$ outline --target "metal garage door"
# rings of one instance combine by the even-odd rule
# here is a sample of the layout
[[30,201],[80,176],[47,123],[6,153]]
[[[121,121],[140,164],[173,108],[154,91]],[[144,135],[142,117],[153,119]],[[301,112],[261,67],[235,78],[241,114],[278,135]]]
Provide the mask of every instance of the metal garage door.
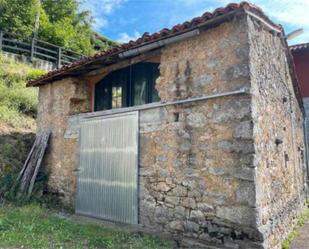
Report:
[[138,150],[138,112],[129,112],[131,113],[118,114],[85,120],[81,124],[80,159],[78,173],[76,208],[77,213],[119,222],[137,224],[138,220],[137,215],[138,210],[137,201],[137,186],[138,160],[137,156]]

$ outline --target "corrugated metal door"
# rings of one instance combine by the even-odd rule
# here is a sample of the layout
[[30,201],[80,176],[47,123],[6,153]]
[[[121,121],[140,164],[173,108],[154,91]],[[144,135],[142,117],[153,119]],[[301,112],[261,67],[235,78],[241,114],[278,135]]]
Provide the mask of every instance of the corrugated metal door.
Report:
[[137,201],[137,188],[138,160],[137,156],[138,150],[138,112],[132,112],[123,114],[113,115],[82,121],[81,125],[80,158],[77,187],[76,210],[77,213],[105,219],[124,223],[137,224],[138,220],[137,215],[138,210]]

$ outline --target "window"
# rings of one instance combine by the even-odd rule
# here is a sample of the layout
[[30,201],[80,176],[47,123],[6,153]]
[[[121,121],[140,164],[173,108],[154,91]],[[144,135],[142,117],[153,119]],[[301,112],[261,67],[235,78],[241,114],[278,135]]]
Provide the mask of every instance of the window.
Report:
[[95,91],[95,111],[111,109],[145,104],[160,101],[157,91],[155,87],[155,82],[159,75],[158,63],[153,63],[147,62],[145,63],[140,63],[113,72],[107,75],[103,80],[96,84]]

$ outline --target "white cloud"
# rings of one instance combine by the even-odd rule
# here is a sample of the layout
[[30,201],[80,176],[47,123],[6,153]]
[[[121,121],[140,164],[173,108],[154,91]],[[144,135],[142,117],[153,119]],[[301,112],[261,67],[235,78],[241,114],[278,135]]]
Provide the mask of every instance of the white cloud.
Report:
[[256,0],[258,1],[254,1],[261,6],[264,10],[266,12],[280,21],[284,23],[287,23],[295,25],[304,26],[308,26],[309,24],[309,17],[308,13],[309,7],[309,1],[307,0],[280,0],[266,1]]
[[[309,42],[309,0],[251,0],[251,2],[262,8],[265,13],[275,22],[283,25],[287,34],[288,33],[299,28],[304,28],[304,34],[297,37],[289,41],[292,44],[296,43]],[[168,23],[170,26],[183,20],[187,20],[194,16],[199,16],[205,11],[212,11],[216,8],[224,6],[232,1],[229,0],[176,0],[174,6],[176,11],[171,11],[170,18]],[[181,6],[193,7],[194,12],[183,13],[179,15],[177,10]],[[176,4],[180,2],[182,4]]]
[[[305,33],[289,42],[294,43],[309,42],[309,0],[274,0],[270,1],[262,0],[255,0],[254,2],[264,10],[266,14],[270,16],[274,20],[280,23],[284,26],[287,33],[293,30],[300,28],[304,28]],[[288,26],[291,30],[286,30]]]
[[101,8],[103,13],[108,14],[112,13],[114,10],[115,9],[119,7],[125,2],[127,1],[125,0],[101,0],[100,3],[102,7]]
[[131,40],[135,40],[139,38],[140,36],[141,38],[141,34],[139,32],[135,31],[133,35],[129,35],[128,33],[124,32],[119,34],[118,37],[117,42],[124,43],[129,42]]
[[94,21],[93,27],[95,30],[99,30],[106,27],[108,24],[108,20],[104,18],[98,17],[99,18],[95,18],[95,23]]
[[122,6],[122,4],[126,2],[128,0],[85,0],[82,5],[81,8],[83,10],[87,10],[91,11],[94,18],[95,24],[94,22],[93,27],[95,30],[99,30],[108,26],[109,22],[108,21],[108,16],[113,13],[113,11]]
[[[309,40],[309,12],[309,0],[250,0],[254,3],[262,8],[265,12],[274,22],[282,24],[285,28],[286,34],[298,28],[304,28],[305,32],[303,35],[297,37],[290,41],[292,43],[308,42]],[[158,8],[152,10],[156,14],[157,22],[159,22],[161,27],[170,27],[176,24],[200,15],[206,11],[213,11],[215,8],[224,6],[230,2],[230,0],[177,0],[173,1],[169,0],[158,0]],[[126,27],[131,21],[130,25],[136,24],[136,20],[132,21],[132,16],[129,20],[125,15],[118,16],[114,16],[116,10],[122,7],[124,3],[131,1],[131,4],[127,6],[129,12],[133,5],[143,4],[144,1],[152,1],[150,0],[85,0],[82,9],[87,9],[92,11],[94,18],[96,22],[93,26],[95,30],[100,31],[104,28],[112,28],[110,24],[117,20],[117,28]],[[118,36],[118,41],[124,42],[138,37],[140,35],[127,33],[127,30],[123,30]],[[165,13],[168,5],[168,19]]]

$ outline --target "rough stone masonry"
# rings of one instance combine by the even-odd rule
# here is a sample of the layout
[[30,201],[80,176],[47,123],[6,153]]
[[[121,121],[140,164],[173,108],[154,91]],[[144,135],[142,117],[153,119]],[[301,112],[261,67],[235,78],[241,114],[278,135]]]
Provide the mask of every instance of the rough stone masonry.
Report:
[[[162,101],[173,100],[225,92],[246,88],[248,94],[221,97],[208,100],[140,111],[139,194],[139,226],[162,233],[166,233],[178,239],[179,247],[204,248],[279,249],[281,242],[290,230],[297,214],[303,209],[305,198],[305,174],[303,124],[303,116],[294,91],[285,50],[287,49],[279,36],[267,30],[263,24],[246,15],[240,15],[216,27],[203,31],[199,35],[164,47],[160,52],[160,76],[155,84]],[[67,78],[40,86],[39,95],[38,130],[52,128],[52,139],[45,161],[45,166],[49,173],[49,190],[58,193],[66,206],[74,207],[76,183],[76,170],[78,163],[79,120],[91,113],[91,86],[89,78],[85,77]]]

